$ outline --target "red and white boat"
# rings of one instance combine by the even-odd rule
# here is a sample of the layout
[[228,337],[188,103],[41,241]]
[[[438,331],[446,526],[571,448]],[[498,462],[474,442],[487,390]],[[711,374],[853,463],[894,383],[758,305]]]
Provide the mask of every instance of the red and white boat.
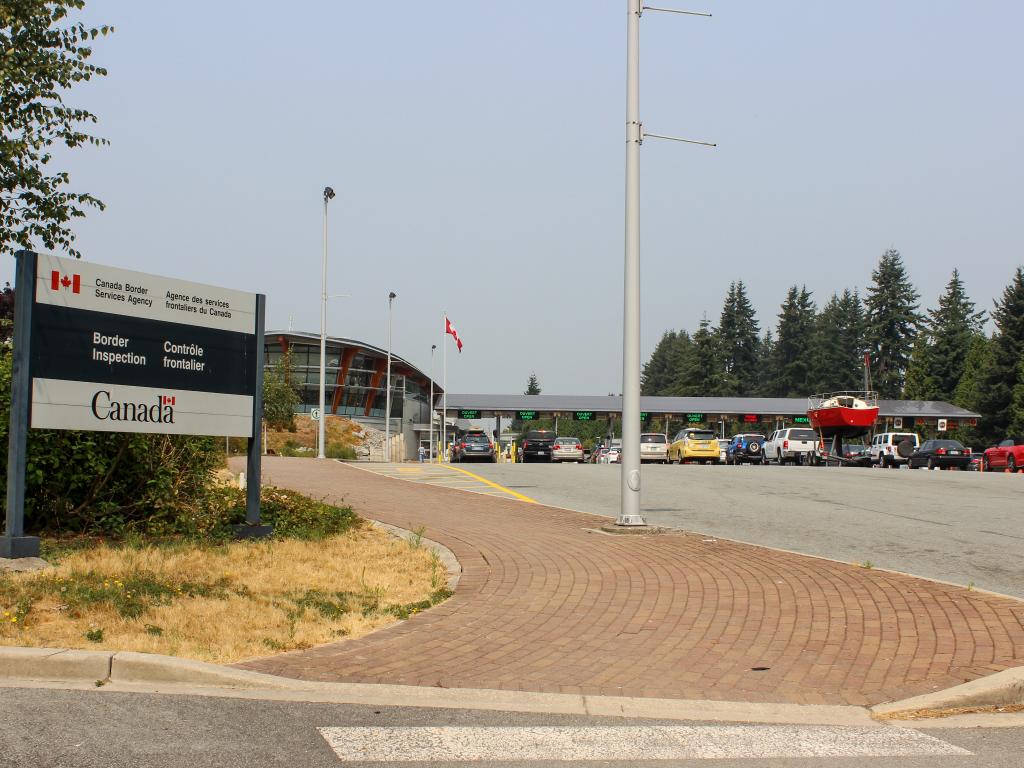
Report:
[[821,437],[854,437],[868,432],[875,424],[879,411],[877,393],[870,391],[844,391],[814,395],[808,398],[807,414],[811,427],[817,431]]

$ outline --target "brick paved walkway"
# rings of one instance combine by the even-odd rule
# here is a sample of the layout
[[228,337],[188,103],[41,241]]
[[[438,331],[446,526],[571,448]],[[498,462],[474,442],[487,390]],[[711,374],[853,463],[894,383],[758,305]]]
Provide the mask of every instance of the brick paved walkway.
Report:
[[587,532],[607,523],[607,518],[390,479],[334,462],[269,457],[265,464],[265,481],[351,504],[361,515],[406,528],[426,526],[426,535],[453,549],[465,570],[454,597],[432,610],[363,638],[255,660],[239,666],[300,679],[613,695],[805,703],[874,704],[951,686],[1024,662],[1024,603],[918,579],[685,533],[635,537]]

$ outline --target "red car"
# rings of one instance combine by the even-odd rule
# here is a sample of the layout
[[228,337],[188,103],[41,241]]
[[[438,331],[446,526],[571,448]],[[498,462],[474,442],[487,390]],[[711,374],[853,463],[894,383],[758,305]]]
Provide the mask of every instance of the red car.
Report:
[[1014,437],[1005,439],[996,446],[985,450],[983,457],[983,467],[985,471],[1006,469],[1011,472],[1015,472],[1024,467],[1024,437]]

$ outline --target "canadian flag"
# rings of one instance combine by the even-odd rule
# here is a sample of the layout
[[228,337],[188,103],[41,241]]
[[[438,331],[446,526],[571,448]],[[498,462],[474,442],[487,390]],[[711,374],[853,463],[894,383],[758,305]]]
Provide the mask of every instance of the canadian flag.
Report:
[[63,289],[71,288],[72,292],[76,294],[80,293],[80,275],[74,274],[70,277],[62,274],[58,271],[54,269],[51,273],[51,289],[55,291]]
[[445,332],[453,337],[457,345],[458,350],[461,354],[463,344],[456,330],[452,325],[446,315],[445,320],[446,327]]
[[171,406],[175,405],[176,397],[174,396],[168,396],[164,395],[166,396],[162,396],[162,404],[165,405],[171,405]]

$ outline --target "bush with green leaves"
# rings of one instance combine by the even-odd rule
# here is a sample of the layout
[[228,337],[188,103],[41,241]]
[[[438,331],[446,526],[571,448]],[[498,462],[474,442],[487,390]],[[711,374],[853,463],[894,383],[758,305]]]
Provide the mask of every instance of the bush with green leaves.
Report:
[[[201,437],[33,429],[28,432],[26,467],[26,530],[36,533],[101,533],[122,536],[135,532],[177,532],[183,519],[205,505],[214,471],[223,464],[223,446],[213,438]],[[0,447],[8,443],[12,359],[9,348],[0,350]],[[0,451],[0,483],[7,484],[7,450]]]

